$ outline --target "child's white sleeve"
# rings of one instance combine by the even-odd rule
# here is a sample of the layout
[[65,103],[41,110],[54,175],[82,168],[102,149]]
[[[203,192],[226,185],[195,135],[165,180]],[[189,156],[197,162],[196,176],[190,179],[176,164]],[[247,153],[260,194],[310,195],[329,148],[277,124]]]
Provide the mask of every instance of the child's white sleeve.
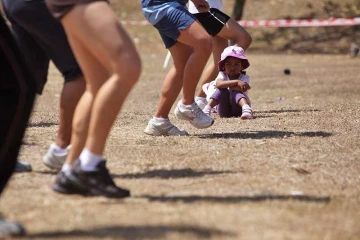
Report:
[[218,79],[225,80],[225,76],[223,72],[220,71],[216,78],[215,77],[214,83],[216,84]]

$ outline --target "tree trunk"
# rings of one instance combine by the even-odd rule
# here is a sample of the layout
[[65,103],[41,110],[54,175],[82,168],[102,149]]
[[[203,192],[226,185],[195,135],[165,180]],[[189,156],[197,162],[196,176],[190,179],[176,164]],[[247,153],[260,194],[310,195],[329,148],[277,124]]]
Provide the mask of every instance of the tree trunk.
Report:
[[234,18],[236,20],[241,20],[243,14],[243,10],[245,5],[246,0],[235,0],[234,9],[233,8],[232,18]]

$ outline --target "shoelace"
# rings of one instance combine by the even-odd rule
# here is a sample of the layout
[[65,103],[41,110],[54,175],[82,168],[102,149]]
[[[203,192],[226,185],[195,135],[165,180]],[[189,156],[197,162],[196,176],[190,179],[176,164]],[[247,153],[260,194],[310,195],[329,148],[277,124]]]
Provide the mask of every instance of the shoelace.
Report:
[[202,119],[204,117],[205,113],[196,105],[195,105],[191,112],[198,118]]

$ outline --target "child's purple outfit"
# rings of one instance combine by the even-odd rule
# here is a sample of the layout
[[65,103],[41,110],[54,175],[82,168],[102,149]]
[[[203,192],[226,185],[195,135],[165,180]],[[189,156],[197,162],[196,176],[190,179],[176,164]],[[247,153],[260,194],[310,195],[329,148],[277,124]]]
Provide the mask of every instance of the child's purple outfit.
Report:
[[234,90],[229,90],[225,88],[221,88],[223,89],[216,89],[215,93],[213,94],[211,98],[215,100],[219,103],[216,107],[216,110],[220,117],[240,117],[242,114],[242,107],[238,105],[238,101],[239,102],[241,98],[246,98],[248,97],[244,94]]
[[[219,103],[216,107],[216,110],[220,117],[238,117],[242,115],[242,108],[238,104],[241,98],[245,98],[251,106],[250,100],[247,94],[247,92],[243,93],[233,90],[226,88],[216,88],[216,80],[204,85],[203,89],[207,96],[207,100],[213,99]],[[238,79],[249,84],[250,87],[250,80],[249,76],[241,73]],[[220,71],[216,79],[224,79],[225,81],[230,80],[228,76],[225,72]]]

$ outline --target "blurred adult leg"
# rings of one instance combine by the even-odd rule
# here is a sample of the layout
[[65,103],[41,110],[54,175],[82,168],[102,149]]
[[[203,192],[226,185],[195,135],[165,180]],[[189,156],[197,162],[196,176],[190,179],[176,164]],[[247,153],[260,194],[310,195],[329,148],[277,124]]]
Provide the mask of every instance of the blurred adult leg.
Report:
[[[0,196],[3,191],[14,170],[17,160],[25,130],[30,116],[35,96],[35,83],[29,75],[25,68],[19,51],[5,22],[0,15],[0,105],[0,112],[4,113],[0,120]],[[8,222],[0,218],[0,238],[25,235],[25,230],[20,224],[13,222]]]
[[47,81],[49,64],[51,59],[64,78],[64,83],[60,97],[59,126],[56,138],[43,158],[43,163],[50,168],[60,169],[65,160],[70,142],[71,136],[72,118],[77,104],[85,88],[85,82],[82,75],[82,72],[73,54],[62,26],[60,22],[53,18],[47,8],[44,0],[31,1],[15,0],[2,0],[4,11],[12,26],[12,31],[31,71],[31,73],[37,82],[37,93],[41,94]]

